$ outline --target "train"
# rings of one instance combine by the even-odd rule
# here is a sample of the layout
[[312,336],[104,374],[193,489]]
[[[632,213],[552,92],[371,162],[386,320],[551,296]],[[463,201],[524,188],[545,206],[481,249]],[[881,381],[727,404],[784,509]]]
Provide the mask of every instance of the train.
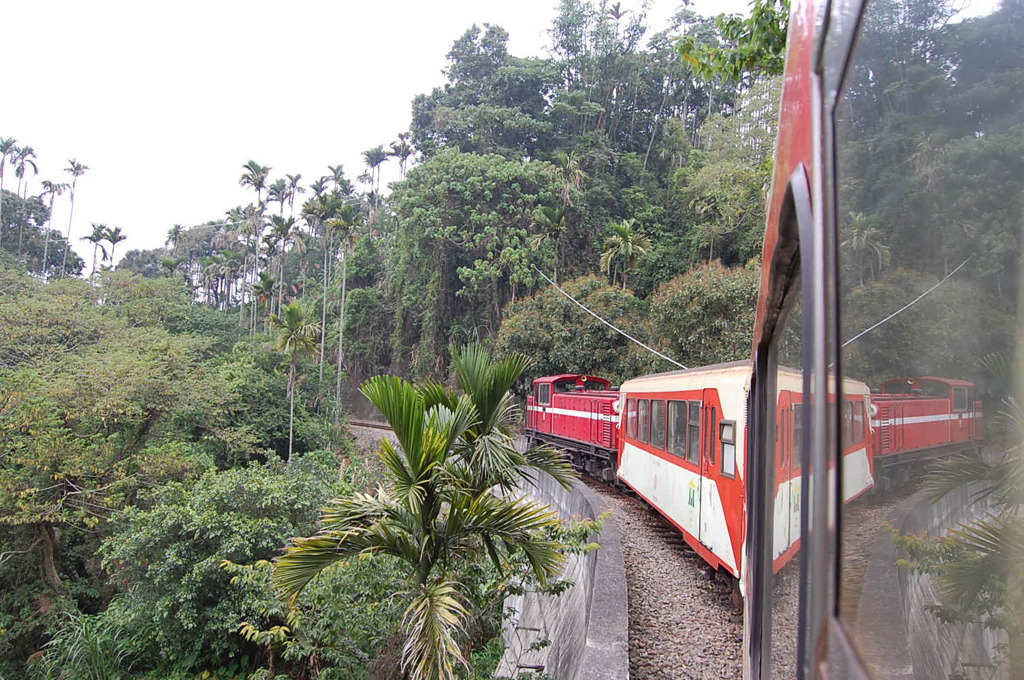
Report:
[[[592,375],[566,374],[536,378],[526,404],[526,434],[529,445],[545,443],[561,450],[580,471],[633,492],[677,528],[689,546],[712,568],[741,579],[747,512],[746,466],[760,463],[740,455],[746,448],[753,362],[745,360],[633,378],[615,389],[608,379]],[[845,378],[841,390],[842,433],[841,498],[848,503],[878,486],[885,488],[906,481],[908,466],[952,452],[978,448],[984,438],[982,404],[974,398],[973,382],[928,376],[887,380],[874,393],[861,381]],[[772,563],[774,572],[783,568],[799,550],[801,531],[803,376],[799,371],[784,368],[778,372],[774,471]],[[835,484],[834,466],[829,471]]]

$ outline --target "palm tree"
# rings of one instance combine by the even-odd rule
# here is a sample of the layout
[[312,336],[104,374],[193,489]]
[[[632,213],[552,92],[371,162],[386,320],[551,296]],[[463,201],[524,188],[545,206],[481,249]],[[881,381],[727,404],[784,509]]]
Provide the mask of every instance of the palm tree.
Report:
[[339,164],[335,166],[327,166],[331,174],[329,178],[331,182],[333,182],[337,190],[344,192],[349,185],[347,180],[344,175],[343,165]]
[[[613,264],[621,260],[622,282],[624,291],[626,288],[629,270],[634,269],[640,257],[648,254],[652,246],[651,240],[634,230],[634,219],[628,219],[620,223],[613,223],[609,225],[613,233],[605,242],[607,250],[601,255],[600,265],[603,272],[611,276],[613,284],[615,277],[613,270]],[[618,263],[614,266],[618,270]]]
[[326,333],[326,315],[330,274],[329,259],[332,249],[331,234],[326,225],[328,220],[336,217],[344,204],[343,196],[336,189],[329,194],[320,195],[310,199],[303,205],[303,213],[309,223],[320,228],[323,252],[321,315],[321,333],[319,359],[320,368],[319,381],[323,380],[324,361]]
[[557,176],[562,186],[561,195],[563,206],[569,207],[573,205],[573,193],[580,190],[583,181],[588,175],[581,168],[578,158],[575,153],[567,153],[563,151],[556,151],[552,158],[552,163],[555,167]]
[[317,350],[316,337],[320,330],[319,326],[312,318],[310,311],[301,301],[295,300],[283,309],[281,315],[270,315],[270,325],[277,333],[276,342],[277,349],[289,355],[289,373],[287,390],[289,401],[289,429],[288,462],[291,462],[293,447],[295,390],[299,358],[304,355],[313,356]]
[[180,240],[184,230],[180,224],[175,224],[167,233],[167,238],[165,242],[165,246],[168,246],[173,250]]
[[[266,183],[272,168],[268,166],[263,166],[253,160],[249,160],[243,167],[244,171],[239,180],[240,186],[253,188],[257,194],[257,203],[251,219],[252,239],[251,245],[253,258],[251,279],[254,284],[259,268],[258,248],[262,238],[263,224],[263,214],[265,207],[262,197],[262,192],[266,187]],[[253,297],[250,321],[250,334],[254,336],[256,329],[256,319],[257,313],[255,296]]]
[[48,253],[51,230],[53,208],[55,197],[63,194],[70,186],[64,183],[57,183],[47,180],[42,180],[43,192],[41,196],[49,196],[49,212],[45,231],[43,256],[40,271],[44,281],[48,279]]
[[103,261],[107,261],[107,253],[101,242],[106,241],[107,233],[107,227],[103,224],[92,223],[93,230],[90,235],[81,238],[93,243],[94,249],[93,263],[91,271],[91,276],[95,276],[97,272],[97,255],[100,250],[103,254]]
[[567,225],[567,214],[564,206],[554,207],[543,206],[535,217],[535,225],[540,231],[530,239],[530,244],[533,249],[539,249],[546,241],[551,240],[554,244],[555,255],[554,281],[558,284],[558,269],[560,258],[560,248],[559,240]]
[[[0,220],[2,220],[2,210],[3,188],[4,172],[7,159],[9,155],[13,158],[17,150],[17,140],[14,138],[0,138]],[[2,241],[2,221],[0,221],[0,241]]]
[[286,180],[278,178],[268,187],[268,202],[277,202],[279,205],[279,215],[283,216],[283,210],[288,198],[288,184]]
[[269,312],[275,294],[275,290],[277,283],[273,277],[264,271],[259,273],[259,279],[253,287],[253,294],[259,302],[263,303],[265,311]]
[[856,263],[861,284],[864,284],[864,275],[865,263],[873,279],[876,275],[875,262],[879,272],[891,261],[891,254],[889,246],[884,243],[882,231],[872,225],[863,213],[851,212],[849,216],[849,226],[844,230],[848,236],[841,242],[840,247],[850,255],[849,261]]
[[341,294],[339,300],[338,329],[338,344],[336,370],[335,403],[335,425],[340,414],[340,401],[343,366],[345,321],[347,290],[347,257],[349,249],[352,245],[356,227],[360,221],[360,217],[357,207],[352,204],[346,204],[338,211],[338,217],[331,219],[328,223],[328,228],[338,234],[338,240],[341,245],[341,255],[342,271],[340,276],[341,282]]
[[[470,614],[466,588],[459,580],[459,567],[489,559],[501,570],[503,557],[517,550],[524,554],[535,577],[544,582],[558,573],[563,560],[558,542],[542,538],[542,531],[557,524],[557,518],[547,507],[514,496],[492,493],[490,485],[479,491],[473,466],[478,462],[464,454],[475,434],[494,424],[494,410],[484,416],[471,395],[455,396],[437,382],[416,387],[395,376],[378,376],[364,383],[361,391],[377,407],[394,431],[398,444],[383,440],[379,454],[384,466],[383,483],[374,495],[359,494],[336,500],[323,512],[321,531],[313,537],[296,539],[274,565],[273,582],[279,592],[293,601],[305,586],[327,567],[358,554],[388,554],[408,566],[408,589],[403,593],[411,599],[403,621],[406,637],[402,658],[403,671],[410,680],[453,680],[459,665],[468,666],[459,640]],[[484,406],[491,406],[502,385],[492,381],[479,397]]]
[[31,166],[34,174],[38,175],[38,167],[33,159],[36,158],[36,154],[32,146],[26,146],[16,150],[13,160],[15,164],[15,174],[18,179],[18,193],[23,199],[27,198],[28,183],[25,179],[25,191],[23,196],[21,192],[22,181],[24,178],[27,167]]
[[363,152],[364,161],[371,174],[371,185],[374,190],[379,193],[380,179],[380,166],[387,161],[390,155],[384,148],[382,144],[378,146]]
[[331,177],[323,176],[310,183],[310,190],[316,199],[326,192],[327,186],[331,181]]
[[115,249],[117,244],[127,239],[127,236],[123,234],[121,227],[115,227],[112,229],[107,229],[105,238],[111,245],[109,256],[110,260],[113,266]]
[[69,222],[66,237],[65,248],[62,260],[61,273],[61,277],[65,275],[68,252],[70,248],[72,224],[76,193],[77,179],[90,168],[73,158],[68,161],[69,166],[64,170],[72,175],[73,179],[71,185]]
[[284,280],[284,260],[287,247],[293,240],[296,223],[295,219],[291,217],[285,218],[279,215],[272,215],[270,219],[271,231],[271,237],[275,240],[278,254],[278,287],[277,306],[280,313],[283,298]]
[[406,173],[406,167],[408,160],[414,153],[413,147],[409,144],[408,140],[410,136],[409,132],[398,133],[398,140],[390,145],[391,150],[389,156],[399,159],[400,177],[404,180]]
[[239,180],[240,187],[249,187],[257,192],[257,201],[258,209],[262,207],[262,191],[266,188],[266,184],[271,167],[263,166],[250,159],[243,167],[244,171]]
[[294,200],[298,194],[305,193],[306,189],[299,184],[302,176],[298,174],[293,175],[287,174],[285,175],[288,185],[288,189],[287,198],[291,216],[294,212]]

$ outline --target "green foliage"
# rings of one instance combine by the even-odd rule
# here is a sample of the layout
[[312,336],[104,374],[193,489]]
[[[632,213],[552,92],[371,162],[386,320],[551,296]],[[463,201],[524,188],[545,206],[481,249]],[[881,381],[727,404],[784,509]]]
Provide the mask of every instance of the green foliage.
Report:
[[748,17],[720,14],[713,20],[719,39],[709,44],[701,41],[691,34],[684,35],[677,40],[677,47],[682,58],[692,66],[700,76],[708,80],[719,78],[729,81],[750,81],[760,75],[778,75],[782,73],[784,63],[790,4],[788,0],[753,0],[750,5],[750,13]]
[[[852,375],[871,384],[901,375],[938,375],[981,381],[981,370],[965,368],[964,357],[984,356],[1002,347],[1009,346],[1012,330],[1012,315],[994,300],[988,299],[978,284],[952,278],[904,312],[854,342],[844,349],[844,363]],[[886,272],[880,279],[853,288],[846,297],[842,332],[844,339],[849,339],[904,306],[937,282],[929,276],[905,270]],[[986,333],[964,333],[965,317],[970,319],[969,327],[986,329]]]
[[[497,339],[499,351],[515,351],[536,358],[529,377],[570,372],[601,375],[617,382],[642,373],[643,358],[631,350],[631,343],[624,337],[585,312],[551,286],[533,296],[514,303],[507,308],[503,325]],[[620,288],[611,286],[595,276],[586,276],[565,283],[563,287],[571,296],[611,323],[642,340],[648,304]]]
[[140,506],[127,508],[114,517],[110,535],[101,548],[104,567],[123,591],[111,604],[106,616],[128,631],[151,663],[159,661],[184,667],[214,667],[247,650],[243,639],[230,634],[241,621],[262,621],[256,602],[240,597],[220,567],[222,561],[250,563],[271,558],[289,536],[308,533],[315,527],[320,506],[346,488],[337,482],[337,465],[331,454],[306,455],[288,466],[278,462],[208,473],[193,483],[171,483],[144,495]]
[[398,222],[398,260],[392,274],[391,285],[398,304],[394,345],[397,358],[413,353],[413,364],[423,373],[437,372],[445,366],[446,350],[455,325],[472,320],[494,333],[500,321],[502,307],[514,297],[518,288],[532,286],[536,277],[530,266],[538,255],[528,244],[536,206],[552,202],[558,190],[550,164],[509,160],[500,157],[444,151],[411,171],[405,181],[395,189],[393,200]]
[[358,555],[388,555],[405,563],[407,578],[402,597],[408,602],[403,619],[405,642],[401,656],[403,669],[414,679],[455,678],[456,668],[467,664],[462,643],[475,603],[467,600],[467,585],[458,579],[462,571],[487,559],[500,571],[508,565],[508,555],[519,553],[529,564],[530,571],[542,583],[556,575],[562,561],[559,544],[540,533],[557,522],[556,516],[538,504],[492,493],[491,488],[515,476],[519,463],[508,428],[512,405],[507,390],[529,363],[523,356],[511,356],[493,365],[482,347],[470,347],[453,355],[456,374],[468,394],[458,396],[438,383],[411,384],[389,375],[368,380],[362,389],[394,431],[398,444],[383,440],[379,454],[384,466],[384,483],[373,496],[358,493],[334,500],[323,515],[321,531],[313,537],[296,539],[275,565],[273,580],[280,593],[293,601],[312,580],[332,565]]
[[699,366],[748,358],[752,348],[755,310],[760,276],[758,268],[729,269],[716,262],[701,266],[661,286],[650,300],[650,313],[647,320],[647,335],[657,348],[687,366]]
[[69,612],[43,650],[41,661],[32,669],[35,675],[46,680],[121,680],[128,677],[139,656],[139,650],[133,646],[125,631],[113,627],[105,617]]

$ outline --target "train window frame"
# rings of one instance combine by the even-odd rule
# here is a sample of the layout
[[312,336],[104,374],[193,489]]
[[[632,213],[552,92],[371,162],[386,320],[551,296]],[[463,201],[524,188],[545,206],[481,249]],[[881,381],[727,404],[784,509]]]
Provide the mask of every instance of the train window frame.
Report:
[[[666,400],[660,399],[652,399],[650,407],[650,444],[658,449],[667,451],[667,405]],[[660,440],[656,441],[656,429],[660,420]],[[657,416],[660,407],[660,419]]]
[[[957,412],[965,412],[969,410],[968,388],[965,386],[953,386],[953,410]],[[963,403],[961,404],[961,399]]]
[[638,399],[637,432],[635,438],[638,441],[647,444],[650,440],[650,426],[651,422],[650,413],[650,399]]
[[538,405],[546,406],[551,404],[550,389],[551,387],[549,383],[541,383],[537,385],[537,397],[536,397]]
[[626,436],[635,439],[637,431],[637,399],[632,398],[627,399],[626,416]]
[[865,428],[866,410],[864,402],[861,398],[852,402],[851,440],[851,445],[859,445],[866,443]]
[[717,443],[715,435],[717,431],[716,423],[717,421],[717,408],[712,406],[710,410],[710,416],[708,432],[709,446],[708,457],[709,455],[709,466],[713,469],[717,462],[716,451],[717,453]]
[[[667,452],[686,461],[687,451],[687,440],[688,426],[687,422],[688,402],[684,400],[668,400],[668,443]],[[676,446],[681,443],[681,448],[677,450]],[[678,436],[681,427],[681,436]]]
[[[701,412],[702,402],[691,400],[687,402],[688,406],[687,411],[687,450],[686,460],[695,465],[700,465],[702,427],[701,418]],[[696,417],[693,416],[696,409]]]
[[721,474],[731,479],[735,479],[736,475],[736,420],[721,420],[718,425],[719,439],[722,447],[721,466]]

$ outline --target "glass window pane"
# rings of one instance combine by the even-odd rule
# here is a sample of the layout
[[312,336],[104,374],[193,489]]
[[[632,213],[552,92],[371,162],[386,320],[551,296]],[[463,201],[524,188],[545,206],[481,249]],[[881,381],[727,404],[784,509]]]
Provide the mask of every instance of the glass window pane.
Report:
[[[871,420],[866,457],[844,456],[842,515],[839,611],[842,623],[876,677],[1024,678],[1024,588],[1020,587],[1024,548],[1006,537],[1024,535],[1021,494],[991,492],[1012,487],[1024,464],[1021,320],[1021,227],[1024,221],[1024,15],[1019,1],[896,0],[868,3],[835,114],[840,368],[841,375],[872,389],[862,413],[855,399],[843,439],[854,444]],[[872,473],[876,493],[870,502],[855,499],[849,480]],[[976,414],[970,392],[976,388],[981,404]]]
[[692,463],[699,464],[700,456],[700,440],[701,434],[700,419],[701,403],[696,401],[689,402],[688,426],[689,432],[687,454],[687,460]]
[[637,402],[634,398],[627,400],[627,436],[635,439],[637,430]]
[[682,401],[669,401],[669,452],[677,456],[682,457],[686,457],[687,409],[687,403]]
[[660,449],[666,449],[666,401],[655,400],[651,402],[652,415],[651,434],[650,443]]
[[638,401],[638,428],[637,439],[642,442],[648,442],[650,433],[650,423],[649,400],[643,399]]

